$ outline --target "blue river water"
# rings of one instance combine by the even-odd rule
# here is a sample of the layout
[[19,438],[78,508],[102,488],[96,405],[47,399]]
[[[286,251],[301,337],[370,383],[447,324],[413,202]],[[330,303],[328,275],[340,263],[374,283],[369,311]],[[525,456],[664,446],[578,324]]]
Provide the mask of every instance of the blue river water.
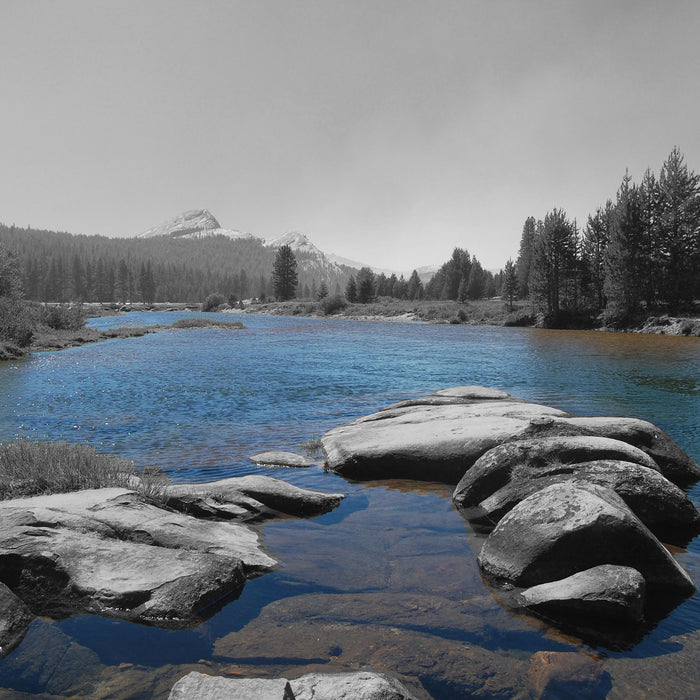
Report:
[[[314,520],[288,520],[266,525],[265,542],[284,563],[279,570],[247,583],[241,597],[195,630],[172,632],[88,616],[35,622],[23,644],[0,664],[0,698],[46,693],[53,697],[166,697],[171,679],[197,667],[237,675],[295,675],[321,661],[303,645],[286,655],[264,646],[279,625],[271,613],[285,600],[312,620],[326,614],[325,623],[349,626],[322,662],[329,671],[366,664],[408,677],[415,675],[434,698],[470,697],[474,689],[466,672],[455,672],[453,655],[472,648],[496,679],[479,697],[508,697],[526,673],[533,654],[543,651],[572,651],[593,657],[604,666],[607,682],[599,697],[673,697],[698,697],[700,685],[693,672],[700,657],[700,603],[695,596],[677,607],[631,649],[595,649],[530,620],[517,620],[496,605],[480,578],[463,521],[451,506],[449,489],[439,484],[351,483],[321,470],[266,470],[253,464],[248,457],[266,448],[300,451],[300,444],[336,426],[401,399],[423,395],[448,386],[475,384],[496,387],[523,398],[583,414],[636,416],[652,421],[667,431],[696,461],[700,461],[700,342],[696,338],[385,322],[363,322],[243,315],[246,330],[167,330],[137,338],[110,341],[52,353],[38,353],[15,363],[0,363],[0,439],[29,438],[85,443],[143,465],[160,465],[175,482],[200,482],[259,471],[309,487],[349,494],[338,510]],[[439,616],[419,632],[405,624],[406,648],[388,644],[380,613],[408,597],[420,608],[424,600],[484,601],[484,629],[478,632],[456,631]],[[168,312],[91,319],[88,325],[102,328],[172,322],[191,313]],[[52,648],[72,649],[81,661],[58,676],[34,658]],[[677,556],[696,582],[700,582],[700,546],[697,540]],[[434,649],[430,671],[413,670],[408,646]],[[349,596],[363,596],[363,612],[341,617],[334,606],[347,603]],[[370,654],[351,643],[361,632],[383,651]],[[700,489],[693,487],[689,495],[700,505]],[[117,689],[105,691],[107,677]]]

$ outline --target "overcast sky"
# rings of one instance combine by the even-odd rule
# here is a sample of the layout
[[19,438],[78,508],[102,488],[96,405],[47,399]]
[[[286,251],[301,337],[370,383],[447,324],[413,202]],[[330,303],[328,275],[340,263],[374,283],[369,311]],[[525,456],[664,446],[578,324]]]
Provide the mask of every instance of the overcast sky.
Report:
[[455,246],[466,248],[488,268],[498,268],[517,253],[524,218],[561,206],[583,226],[587,215],[615,194],[626,168],[637,182],[647,167],[657,172],[674,145],[679,146],[692,170],[700,170],[700,3],[696,0],[471,1],[467,0],[189,0],[0,0],[0,222],[87,234],[129,237],[191,208],[208,208],[222,225],[271,239],[291,230],[303,231],[321,249],[378,266],[402,270],[446,261]]

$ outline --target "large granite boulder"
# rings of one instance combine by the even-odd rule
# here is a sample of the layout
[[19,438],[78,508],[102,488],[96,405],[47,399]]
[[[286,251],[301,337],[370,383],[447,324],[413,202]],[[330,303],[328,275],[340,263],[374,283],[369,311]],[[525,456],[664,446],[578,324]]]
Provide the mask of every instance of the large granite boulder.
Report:
[[[457,483],[468,468],[486,451],[525,432],[533,420],[547,416],[567,416],[567,412],[522,401],[503,393],[484,390],[486,398],[467,398],[442,394],[388,408],[332,430],[322,436],[321,443],[327,468],[349,478],[363,480],[401,478]],[[477,394],[476,388],[470,387],[472,395]]]
[[[485,452],[504,443],[533,438],[582,437],[613,439],[636,448],[632,461],[660,471],[673,482],[684,485],[700,479],[700,468],[667,434],[649,422],[628,418],[580,417],[558,409],[527,402],[495,389],[469,386],[445,389],[429,396],[406,400],[327,432],[321,439],[326,467],[349,478],[363,480],[401,478],[457,483]],[[646,453],[646,459],[639,456],[640,452]]]
[[[145,501],[138,493],[122,488],[105,488],[0,502],[0,580],[25,602],[34,613],[55,617],[87,612],[166,627],[186,627],[196,624],[239,593],[246,579],[276,568],[278,561],[266,551],[260,532],[251,523],[231,522],[231,511],[226,511],[227,522],[201,521],[189,514],[175,512]],[[232,480],[187,488],[226,507],[228,493],[234,499],[245,496],[269,517],[282,513],[312,514],[333,508],[343,496],[309,491],[270,477],[242,478],[238,490]],[[251,511],[243,507],[246,517]]]
[[538,491],[522,501],[503,517],[488,537],[478,556],[479,564],[490,579],[527,587],[558,580],[600,565],[609,564],[630,567],[640,572],[649,588],[654,588],[681,595],[690,595],[695,589],[692,580],[666,549],[641,522],[614,491],[592,484],[583,485],[568,482],[554,484]]
[[485,453],[462,478],[454,491],[453,500],[470,522],[487,530],[494,526],[502,516],[529,495],[551,484],[566,481],[597,484],[613,489],[652,532],[665,541],[684,544],[700,531],[700,513],[682,490],[659,473],[656,463],[643,451],[619,440],[578,435],[569,437],[543,437],[505,443]]

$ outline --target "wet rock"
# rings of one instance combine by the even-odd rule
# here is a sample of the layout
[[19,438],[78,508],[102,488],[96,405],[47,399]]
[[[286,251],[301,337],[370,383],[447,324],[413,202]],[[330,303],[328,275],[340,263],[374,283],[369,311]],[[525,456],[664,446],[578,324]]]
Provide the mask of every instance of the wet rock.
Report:
[[235,518],[246,520],[266,519],[284,514],[300,517],[309,517],[323,514],[336,508],[345,495],[336,493],[325,493],[299,487],[279,479],[262,475],[248,475],[202,484],[173,485],[166,488],[163,495],[164,501],[169,507],[184,511],[200,517]]
[[[457,483],[469,467],[486,451],[523,433],[534,419],[544,416],[567,416],[565,412],[556,409],[507,398],[442,405],[413,405],[383,410],[332,430],[322,436],[321,441],[327,468],[353,479],[373,479],[402,478]],[[461,397],[437,396],[438,400]]]
[[492,527],[506,513],[526,497],[551,484],[566,481],[577,483],[593,483],[610,488],[620,495],[635,514],[658,536],[666,541],[684,544],[700,531],[700,514],[685,493],[658,472],[658,467],[646,453],[626,443],[608,438],[573,436],[540,438],[512,442],[496,447],[484,454],[464,476],[455,490],[452,498],[468,520]]
[[539,651],[532,656],[528,676],[529,685],[534,700],[542,700],[558,698],[605,698],[612,684],[609,675],[605,672],[602,663],[580,653],[569,652]]
[[645,583],[643,577],[637,570],[627,567],[608,565],[602,565],[575,574],[564,579],[542,584],[524,590],[520,593],[524,607],[540,613],[558,618],[575,617],[580,619],[593,617],[618,620],[625,622],[640,622],[643,614]]
[[532,586],[557,580],[603,564],[626,566],[639,570],[650,588],[660,588],[679,595],[690,595],[695,589],[692,580],[662,545],[612,490],[590,484],[585,486],[564,482],[546,487],[523,500],[501,519],[486,541],[478,557],[479,564],[489,577],[519,586]]
[[309,459],[296,453],[280,451],[267,451],[253,455],[250,459],[258,465],[272,467],[284,467],[307,468],[313,466],[314,463]]
[[23,602],[4,584],[0,583],[0,659],[10,653],[22,640],[26,631],[34,616]]

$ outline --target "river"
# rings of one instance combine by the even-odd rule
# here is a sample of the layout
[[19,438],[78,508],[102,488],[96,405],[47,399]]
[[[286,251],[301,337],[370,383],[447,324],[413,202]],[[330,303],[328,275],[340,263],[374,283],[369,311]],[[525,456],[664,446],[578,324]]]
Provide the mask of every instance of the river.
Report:
[[[0,698],[35,697],[165,698],[174,679],[193,669],[236,676],[296,676],[312,668],[329,671],[369,666],[418,680],[436,700],[465,697],[513,697],[523,692],[533,653],[562,650],[595,659],[604,670],[597,697],[698,697],[700,687],[695,671],[700,657],[700,603],[696,595],[676,608],[631,649],[593,648],[530,617],[517,617],[502,609],[482,582],[463,520],[451,505],[449,487],[411,482],[351,483],[315,467],[305,470],[268,470],[253,465],[248,457],[265,449],[292,449],[329,429],[398,400],[457,385],[474,384],[496,387],[523,398],[582,414],[637,416],[664,428],[696,461],[700,461],[700,342],[696,338],[413,323],[345,321],[245,315],[242,331],[198,330],[170,331],[31,356],[15,363],[0,363],[0,439],[28,438],[83,442],[143,465],[158,464],[177,482],[199,482],[260,471],[311,488],[349,494],[337,510],[314,520],[284,520],[265,526],[266,544],[284,564],[279,570],[247,583],[241,597],[195,630],[173,632],[89,616],[35,621],[22,645],[0,663]],[[172,322],[190,314],[171,312],[91,319],[89,325],[102,328]],[[676,556],[696,582],[700,582],[700,544],[697,539]],[[700,489],[693,487],[689,495],[700,505]]]

